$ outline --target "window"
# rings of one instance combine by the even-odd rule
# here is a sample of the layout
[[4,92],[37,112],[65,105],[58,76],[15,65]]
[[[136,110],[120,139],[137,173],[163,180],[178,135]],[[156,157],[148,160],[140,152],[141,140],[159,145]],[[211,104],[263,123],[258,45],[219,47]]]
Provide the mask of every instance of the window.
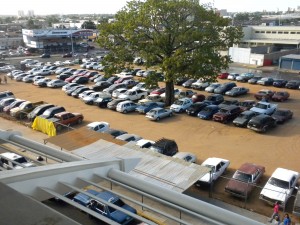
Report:
[[265,31],[260,31],[260,33],[265,33]]
[[282,34],[284,32],[278,31],[278,34]]
[[272,31],[267,31],[266,33],[270,34],[271,32]]
[[290,32],[290,34],[296,34],[296,32]]
[[255,31],[255,33],[261,33],[259,31]]
[[277,32],[276,31],[272,31],[272,34],[276,34]]
[[284,34],[289,34],[289,32],[284,32]]

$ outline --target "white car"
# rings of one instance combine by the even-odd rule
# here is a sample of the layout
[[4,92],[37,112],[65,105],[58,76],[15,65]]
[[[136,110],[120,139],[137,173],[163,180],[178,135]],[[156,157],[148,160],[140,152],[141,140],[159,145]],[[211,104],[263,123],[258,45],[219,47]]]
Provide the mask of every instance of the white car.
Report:
[[174,102],[170,107],[171,110],[175,112],[179,113],[183,112],[193,104],[192,100],[189,98],[181,98],[183,99],[179,99]]
[[109,129],[110,128],[110,124],[106,122],[100,121],[102,122],[94,122],[87,124],[87,128],[90,130],[92,130],[98,132],[103,132]]
[[117,140],[120,140],[128,142],[133,141],[135,142],[142,139],[143,138],[139,136],[134,134],[123,134],[116,137]]
[[120,88],[115,90],[112,92],[112,97],[114,98],[118,98],[119,96],[120,95],[125,93],[128,89],[124,88]]
[[4,168],[9,170],[14,169],[20,169],[30,167],[35,167],[35,165],[24,157],[20,155],[10,152],[0,153],[0,166]]
[[95,91],[91,90],[87,90],[83,92],[78,95],[78,98],[82,100],[86,97],[92,94],[93,93],[95,93]]
[[52,71],[48,69],[43,69],[38,71],[37,71],[32,74],[37,75],[45,75],[43,76],[47,75],[51,75],[52,73]]
[[63,87],[66,83],[65,81],[58,79],[54,79],[56,80],[51,80],[51,81],[47,83],[47,87],[55,88],[59,87]]
[[145,139],[141,139],[137,141],[136,144],[138,146],[141,148],[148,148],[152,146],[155,142],[150,140]]
[[209,93],[213,93],[215,91],[213,90],[217,88],[222,85],[219,83],[214,83],[210,84],[207,88],[206,86],[205,91]]
[[229,160],[220,158],[212,157],[207,159],[200,165],[207,167],[211,169],[211,172],[207,173],[202,177],[198,180],[197,185],[203,184],[205,183],[209,184],[213,181],[217,180],[224,172],[228,167],[230,163]]
[[33,81],[33,82],[37,81],[41,79],[44,79],[46,77],[42,76],[34,76]]
[[92,93],[91,93],[87,96],[86,96],[82,99],[85,104],[93,105],[95,100],[99,98],[99,97],[103,95],[103,93],[101,92],[94,92]]
[[74,62],[70,60],[67,60],[61,63],[64,65],[70,65],[68,66],[74,65]]
[[276,200],[282,208],[285,208],[285,206],[288,200],[291,196],[294,190],[299,178],[299,173],[294,171],[282,168],[277,168],[273,173],[264,187],[261,192],[259,198],[273,205]]
[[28,75],[24,77],[23,77],[22,81],[26,83],[30,83],[34,81],[33,80],[35,76],[36,75],[31,74],[29,75]]
[[187,162],[194,163],[195,163],[197,158],[195,154],[187,152],[179,152],[177,153],[173,156],[171,157],[183,160]]

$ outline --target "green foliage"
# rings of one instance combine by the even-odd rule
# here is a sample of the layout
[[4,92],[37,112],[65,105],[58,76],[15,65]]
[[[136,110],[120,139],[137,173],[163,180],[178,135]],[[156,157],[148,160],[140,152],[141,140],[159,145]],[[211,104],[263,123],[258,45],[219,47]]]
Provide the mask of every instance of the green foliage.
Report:
[[52,25],[52,24],[57,23],[61,22],[60,21],[57,15],[50,15],[52,16],[47,16],[45,19],[46,22],[49,27],[53,26]]
[[90,20],[89,21],[85,21],[81,26],[81,28],[86,29],[96,29],[96,26],[94,22]]
[[[167,91],[173,91],[173,84],[176,79],[182,75],[193,78],[200,78],[204,76],[208,76],[214,80],[219,72],[223,69],[227,68],[230,61],[230,57],[220,55],[219,50],[227,49],[240,40],[242,33],[239,28],[228,26],[230,21],[217,15],[211,8],[201,6],[194,1],[186,0],[150,0],[144,1],[134,0],[128,2],[126,6],[115,15],[116,21],[112,23],[103,23],[99,25],[100,34],[98,38],[98,44],[104,48],[110,50],[109,56],[104,59],[116,68],[123,68],[132,64],[135,56],[139,56],[146,60],[145,67],[159,66],[164,74],[167,87]],[[166,93],[167,99],[170,94]]]
[[151,88],[149,89],[159,87],[158,82],[161,81],[159,76],[156,76],[158,75],[154,72],[152,73],[151,73],[146,77],[141,80],[143,82],[145,82],[147,88]]

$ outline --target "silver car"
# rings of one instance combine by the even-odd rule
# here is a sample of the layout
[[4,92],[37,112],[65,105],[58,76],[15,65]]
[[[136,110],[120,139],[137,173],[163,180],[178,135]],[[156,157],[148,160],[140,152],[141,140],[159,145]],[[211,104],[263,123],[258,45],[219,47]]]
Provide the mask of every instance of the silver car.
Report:
[[174,115],[173,114],[172,110],[168,109],[161,108],[157,107],[159,108],[155,108],[151,110],[147,113],[146,112],[146,117],[150,119],[151,120],[159,121],[161,119],[166,117],[170,117]]

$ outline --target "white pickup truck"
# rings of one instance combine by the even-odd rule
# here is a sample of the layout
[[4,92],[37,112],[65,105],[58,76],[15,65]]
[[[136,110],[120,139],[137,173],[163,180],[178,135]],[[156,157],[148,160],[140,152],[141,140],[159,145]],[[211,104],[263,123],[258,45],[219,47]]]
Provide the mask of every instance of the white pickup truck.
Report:
[[137,89],[139,90],[129,90],[122,94],[118,96],[119,99],[135,101],[136,100],[138,100],[146,97],[149,94],[145,91],[141,90]]
[[255,106],[250,109],[252,111],[256,113],[270,115],[276,110],[278,105],[277,104],[273,104],[268,102],[267,102],[262,101],[258,102]]

